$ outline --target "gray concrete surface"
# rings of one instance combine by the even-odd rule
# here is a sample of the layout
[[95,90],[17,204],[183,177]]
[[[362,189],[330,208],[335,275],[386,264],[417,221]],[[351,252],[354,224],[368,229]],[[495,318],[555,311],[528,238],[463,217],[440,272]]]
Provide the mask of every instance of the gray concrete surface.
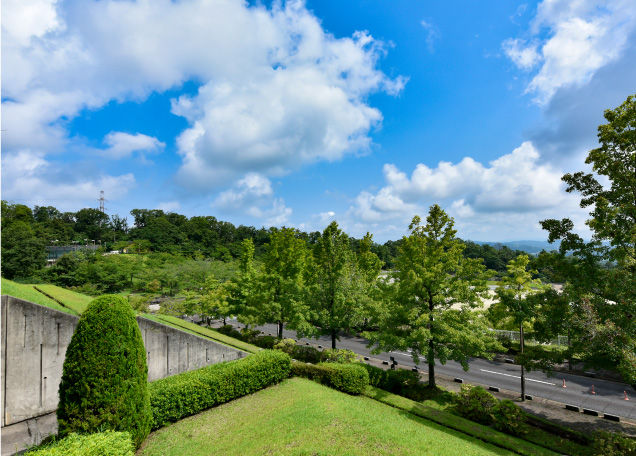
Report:
[[[68,314],[13,297],[4,295],[1,299],[2,329],[1,403],[2,413],[2,439],[4,448],[5,431],[26,435],[17,443],[37,441],[42,432],[36,432],[35,423],[43,416],[55,411],[59,400],[58,391],[66,350],[79,320],[77,316]],[[149,377],[150,381],[224,361],[228,361],[248,356],[245,352],[138,316],[138,323],[146,349]],[[17,423],[23,423],[18,427],[11,426],[11,432],[8,427]]]

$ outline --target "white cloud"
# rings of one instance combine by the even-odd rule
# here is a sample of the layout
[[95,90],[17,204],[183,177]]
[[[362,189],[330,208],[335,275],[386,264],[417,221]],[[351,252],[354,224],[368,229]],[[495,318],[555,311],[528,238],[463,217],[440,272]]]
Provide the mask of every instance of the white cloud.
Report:
[[545,0],[538,5],[536,17],[532,21],[530,33],[534,36],[528,45],[518,39],[508,39],[502,44],[507,55],[520,68],[527,71],[540,61],[543,63],[528,85],[525,91],[536,94],[536,102],[547,103],[559,88],[573,86],[577,86],[587,83],[599,69],[619,58],[625,50],[630,36],[636,28],[636,3],[632,0]]
[[[350,38],[336,38],[323,30],[319,20],[299,1],[276,3],[269,9],[261,5],[249,6],[241,0],[172,2],[168,0],[125,2],[110,0],[98,2],[39,1],[29,4],[17,1],[3,2],[2,41],[4,116],[3,150],[29,149],[44,152],[63,151],[68,138],[65,121],[76,116],[84,109],[98,109],[110,101],[142,100],[150,94],[176,87],[192,79],[201,83],[198,94],[173,100],[172,112],[187,119],[189,126],[176,141],[183,162],[176,181],[193,191],[217,188],[251,172],[275,176],[316,161],[332,161],[370,147],[370,131],[382,123],[381,112],[367,104],[368,95],[375,92],[399,93],[407,80],[388,77],[376,67],[388,47],[365,32],[357,32]],[[110,151],[117,157],[127,156],[133,151],[119,139]],[[149,150],[158,150],[160,144],[152,143]]]
[[61,210],[76,210],[78,202],[94,207],[102,189],[110,200],[122,199],[135,185],[135,178],[131,173],[115,176],[103,174],[83,174],[48,161],[40,154],[23,150],[14,154],[3,153],[2,162],[2,187],[3,199],[22,201],[26,204],[49,205],[53,204]]
[[145,153],[155,154],[161,152],[165,147],[165,143],[161,142],[157,138],[138,133],[133,135],[125,132],[112,132],[105,136],[104,141],[109,147],[102,152],[104,156],[114,159],[122,159],[131,156],[133,152],[138,152],[143,157]]
[[162,202],[157,205],[157,209],[161,210],[165,212],[174,212],[180,209],[181,205],[179,201],[164,201],[166,202]]
[[292,209],[286,207],[282,198],[273,198],[273,190],[270,181],[262,175],[251,173],[240,180],[230,189],[223,192],[217,197],[212,206],[227,213],[242,213],[261,220],[266,224],[272,226],[280,226],[287,222],[292,213]]
[[420,25],[425,29],[427,33],[426,38],[426,42],[429,52],[434,52],[434,45],[435,41],[439,38],[439,32],[437,28],[431,23],[425,20],[421,20]]
[[514,62],[516,66],[524,70],[529,71],[541,60],[541,56],[537,51],[537,44],[536,42],[526,45],[525,42],[519,39],[509,39],[502,42],[502,47],[506,55]]
[[418,163],[410,178],[393,165],[385,165],[384,174],[387,185],[374,194],[364,191],[359,194],[347,214],[353,221],[349,224],[362,223],[382,225],[390,222],[406,226],[413,215],[426,215],[431,204],[440,204],[461,223],[465,233],[513,233],[513,225],[519,235],[532,232],[534,238],[540,231],[538,221],[544,218],[560,218],[577,211],[578,201],[577,196],[565,194],[561,177],[563,172],[541,162],[537,151],[530,142],[524,142],[520,147],[485,166],[468,157],[456,164],[441,162],[433,169]]

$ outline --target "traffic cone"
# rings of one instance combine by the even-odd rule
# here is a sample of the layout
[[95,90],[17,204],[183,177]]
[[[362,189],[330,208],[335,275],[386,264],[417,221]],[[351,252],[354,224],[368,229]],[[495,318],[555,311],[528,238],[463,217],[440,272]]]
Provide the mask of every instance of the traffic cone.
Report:
[[624,400],[628,401],[629,399],[627,396],[626,391],[624,391]]
[[594,385],[592,385],[591,394],[596,394],[594,389]]
[[566,388],[565,379],[563,379],[563,383],[562,387],[565,388]]

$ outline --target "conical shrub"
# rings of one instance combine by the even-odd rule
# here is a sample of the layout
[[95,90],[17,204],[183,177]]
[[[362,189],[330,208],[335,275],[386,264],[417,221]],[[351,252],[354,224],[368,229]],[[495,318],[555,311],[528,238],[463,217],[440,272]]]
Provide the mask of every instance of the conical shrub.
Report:
[[61,438],[71,432],[86,433],[109,430],[130,432],[135,447],[139,447],[150,431],[152,417],[148,390],[146,354],[141,334],[131,307],[123,296],[105,295],[92,301],[80,319],[67,350],[59,392],[60,400],[57,413],[58,423],[58,433]]

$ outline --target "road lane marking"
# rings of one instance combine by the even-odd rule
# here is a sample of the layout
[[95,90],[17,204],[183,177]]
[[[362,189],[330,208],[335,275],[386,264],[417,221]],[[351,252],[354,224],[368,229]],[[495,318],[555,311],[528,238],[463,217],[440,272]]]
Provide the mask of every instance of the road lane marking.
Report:
[[[506,376],[520,379],[522,377],[493,371],[482,369],[480,369],[481,371],[494,374]],[[553,383],[537,380],[529,378],[526,378],[525,380],[555,386],[555,384]]]

